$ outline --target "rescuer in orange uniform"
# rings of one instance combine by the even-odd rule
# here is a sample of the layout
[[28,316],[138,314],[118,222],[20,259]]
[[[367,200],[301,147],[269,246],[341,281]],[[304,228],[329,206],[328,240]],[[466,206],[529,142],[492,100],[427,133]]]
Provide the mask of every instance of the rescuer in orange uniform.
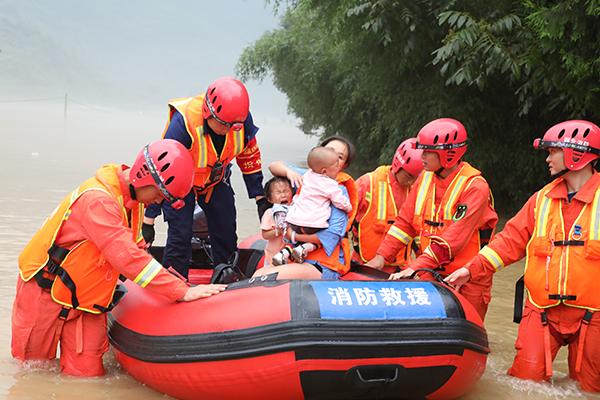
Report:
[[[439,269],[444,273],[451,273],[476,255],[484,242],[491,237],[498,218],[494,209],[489,186],[478,170],[462,160],[467,148],[467,133],[464,127],[458,120],[443,118],[432,121],[424,126],[418,134],[416,147],[423,150],[422,158],[425,171],[419,176],[393,225],[389,229],[375,256],[366,265],[381,269],[386,262],[392,262],[400,251],[404,249],[414,237],[418,237],[421,255],[411,262],[404,271],[391,275],[389,279],[397,279],[411,276],[414,270],[422,268]],[[491,276],[484,279],[473,281],[463,287],[461,292],[473,305],[483,320],[491,297]]]
[[60,369],[65,374],[81,376],[103,376],[102,356],[108,349],[106,313],[112,307],[120,274],[140,285],[175,301],[191,301],[224,291],[225,285],[202,285],[191,287],[169,273],[145,251],[141,231],[144,205],[161,203],[166,198],[175,208],[184,206],[182,199],[192,188],[194,167],[191,155],[184,146],[173,140],[160,140],[144,147],[137,157],[132,168],[123,165],[109,164],[99,169],[94,177],[85,181],[62,201],[24,249],[19,258],[19,273],[12,317],[12,356],[20,360],[50,360],[56,358],[57,345],[60,341]]
[[[414,148],[416,144],[416,138],[411,138],[402,142],[396,150],[391,165],[384,165],[360,177],[356,182],[358,190],[359,205],[353,226],[354,250],[353,257],[362,264],[376,256],[376,251],[390,226],[392,225],[408,195],[412,185],[423,169],[422,157],[422,150]],[[397,266],[404,266],[410,259],[411,247],[407,246],[405,251],[398,254],[395,261],[391,263],[395,270]]]
[[515,216],[507,222],[505,228],[464,267],[459,269],[446,278],[447,282],[459,286],[483,276],[489,276],[504,267],[526,257],[524,284],[528,292],[524,310],[519,307],[515,310],[516,322],[522,317],[515,346],[517,353],[508,374],[519,378],[539,381],[551,379],[552,363],[560,347],[568,344],[570,377],[578,381],[584,391],[600,392],[600,312],[600,293],[597,281],[600,270],[600,176],[593,167],[600,155],[600,127],[590,122],[579,119],[560,123],[550,128],[541,139],[535,139],[534,148],[548,150],[549,154],[546,159],[550,173],[555,179],[532,196]]

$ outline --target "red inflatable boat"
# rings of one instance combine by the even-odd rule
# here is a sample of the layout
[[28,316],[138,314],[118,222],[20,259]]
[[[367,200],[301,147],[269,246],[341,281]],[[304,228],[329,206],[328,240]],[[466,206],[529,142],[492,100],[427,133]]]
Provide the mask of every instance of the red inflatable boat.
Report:
[[[483,373],[489,348],[486,333],[477,314],[466,300],[442,284],[425,281],[274,281],[264,278],[233,283],[222,294],[194,302],[173,304],[128,281],[129,292],[111,314],[109,336],[119,363],[134,378],[159,391],[180,399],[411,399],[419,398],[442,399],[455,398],[467,392]],[[369,268],[353,272],[354,278],[371,279]]]

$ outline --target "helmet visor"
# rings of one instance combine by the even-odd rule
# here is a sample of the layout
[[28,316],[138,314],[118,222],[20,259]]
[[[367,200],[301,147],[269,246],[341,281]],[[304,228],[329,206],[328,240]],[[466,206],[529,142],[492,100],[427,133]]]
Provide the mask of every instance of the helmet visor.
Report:
[[551,148],[559,148],[563,149],[567,148],[586,153],[591,153],[600,156],[600,149],[595,148],[590,146],[588,142],[579,142],[555,141],[545,140],[538,138],[534,140],[533,145],[534,148],[544,150]]
[[416,149],[429,150],[450,150],[458,148],[464,147],[467,145],[467,141],[463,141],[465,142],[455,143],[434,144],[432,145],[428,144],[424,144],[417,142],[415,146]]

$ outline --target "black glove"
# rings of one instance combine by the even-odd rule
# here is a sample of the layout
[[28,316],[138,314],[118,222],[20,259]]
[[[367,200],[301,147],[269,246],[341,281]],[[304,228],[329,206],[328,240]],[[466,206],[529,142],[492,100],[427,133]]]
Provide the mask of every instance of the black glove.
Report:
[[143,223],[142,226],[142,234],[143,238],[148,245],[151,245],[155,238],[155,232],[154,225],[152,224]]
[[257,200],[256,201],[257,208],[259,219],[260,220],[262,220],[262,218],[266,210],[273,206],[272,205],[266,198],[267,197],[264,197]]

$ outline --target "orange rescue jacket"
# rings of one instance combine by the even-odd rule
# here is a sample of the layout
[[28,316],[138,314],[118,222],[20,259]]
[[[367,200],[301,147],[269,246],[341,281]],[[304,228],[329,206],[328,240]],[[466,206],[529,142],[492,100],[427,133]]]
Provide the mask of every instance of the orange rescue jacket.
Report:
[[596,311],[600,310],[600,296],[595,279],[600,267],[600,187],[596,188],[593,201],[584,206],[572,226],[569,232],[565,232],[564,228],[561,199],[548,197],[547,193],[563,181],[557,178],[538,192],[536,200],[535,217],[535,228],[526,249],[525,283],[530,301],[539,308],[547,308],[562,304],[569,306],[588,309]]
[[204,94],[196,97],[171,100],[169,104],[170,110],[167,128],[173,115],[177,110],[183,117],[187,131],[192,141],[190,151],[196,166],[194,180],[194,187],[197,195],[210,194],[210,189],[222,180],[226,172],[228,164],[237,157],[239,166],[243,174],[251,174],[260,171],[262,167],[260,155],[255,138],[245,145],[245,132],[243,127],[240,131],[230,129],[226,136],[225,142],[222,152],[218,155],[210,136],[204,133],[204,117],[202,113],[202,106],[204,99]]
[[[461,219],[466,210],[461,210],[457,203],[463,192],[477,179],[484,179],[479,171],[464,161],[459,171],[445,191],[437,210],[435,204],[435,186],[433,182],[434,172],[424,171],[417,182],[413,190],[417,191],[414,210],[413,225],[415,229],[419,234],[419,241],[420,251],[436,259],[435,254],[428,248],[432,239],[443,240],[440,236],[457,220]],[[450,263],[444,267],[445,272],[450,273],[463,266],[477,254],[481,248],[480,230],[476,229],[466,244],[458,254],[450,254]],[[406,244],[410,240],[409,236],[395,227],[397,232],[395,237],[406,237]],[[493,199],[490,192],[489,203],[493,208]]]
[[[351,256],[351,245],[347,237],[344,237],[331,255],[327,255],[322,246],[310,253],[307,258],[318,262],[324,266],[343,275],[350,270]],[[341,171],[337,176],[336,179],[338,183],[344,185],[347,190],[352,207],[352,211],[348,215],[348,222],[346,228],[346,232],[350,231],[356,213],[358,202],[358,196],[355,182],[351,176]],[[339,262],[340,248],[343,253],[344,259],[344,265]]]
[[[49,275],[49,269],[53,271],[49,276],[53,281],[51,288],[51,295],[54,301],[63,306],[97,314],[106,311],[111,303],[116,285],[120,274],[106,262],[97,247],[92,243],[86,240],[74,244],[63,259],[58,260],[52,254],[57,236],[62,226],[68,219],[74,204],[86,191],[97,190],[107,193],[120,204],[123,214],[123,224],[131,228],[134,242],[139,243],[143,240],[141,232],[144,208],[140,202],[131,212],[131,217],[123,202],[123,197],[118,178],[119,165],[106,165],[97,171],[96,176],[87,180],[67,196],[52,213],[19,256],[19,272],[22,279],[27,282],[39,274]],[[162,267],[158,262],[147,265],[135,281],[144,287]]]
[[[356,243],[355,248],[362,262],[366,262],[375,257],[378,248],[385,235],[394,222],[400,208],[403,204],[396,204],[396,199],[403,196],[393,191],[399,189],[408,192],[408,189],[400,187],[396,188],[390,182],[390,173],[391,166],[381,166],[367,174],[369,181],[369,185],[364,197],[364,201],[368,204],[365,212],[363,216],[355,220],[353,233]],[[410,260],[411,246],[409,245],[404,252],[400,252],[397,256],[395,262],[391,265],[404,265]],[[407,193],[404,193],[403,199],[406,198]]]

